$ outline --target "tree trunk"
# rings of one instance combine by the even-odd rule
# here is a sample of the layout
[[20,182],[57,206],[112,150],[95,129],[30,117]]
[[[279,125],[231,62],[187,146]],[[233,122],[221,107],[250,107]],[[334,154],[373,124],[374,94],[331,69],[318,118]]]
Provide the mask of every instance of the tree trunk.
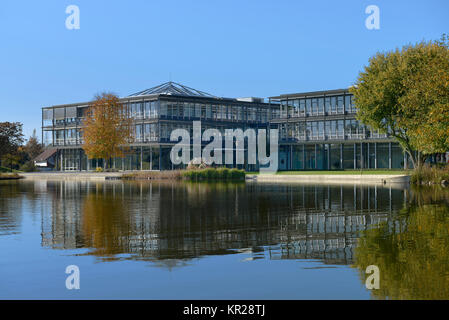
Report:
[[406,150],[407,154],[409,155],[410,159],[412,162],[413,168],[416,169],[417,167],[416,158],[413,152],[409,150]]
[[415,155],[410,151],[408,151],[414,167],[414,169],[419,170],[421,169],[424,164],[426,159],[427,159],[428,155],[425,155],[420,152],[419,151],[417,155]]

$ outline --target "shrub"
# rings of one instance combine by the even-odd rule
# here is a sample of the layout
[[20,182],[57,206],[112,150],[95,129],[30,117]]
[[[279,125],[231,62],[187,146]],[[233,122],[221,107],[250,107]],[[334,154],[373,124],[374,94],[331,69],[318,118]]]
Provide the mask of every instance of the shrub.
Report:
[[192,171],[188,170],[184,172],[183,171],[182,176],[183,178],[189,180],[191,180],[192,176]]
[[187,170],[182,172],[182,178],[193,181],[197,181],[206,180],[210,181],[217,180],[244,180],[245,176],[245,172],[243,170],[223,168],[213,169],[215,168],[209,168],[207,169],[201,169]]
[[232,169],[230,171],[230,176],[232,180],[243,180],[245,177],[245,172],[244,170]]
[[207,178],[207,174],[206,170],[199,170],[197,171],[196,172],[198,181],[199,180],[206,180]]
[[94,171],[99,172],[103,172],[103,168],[101,167],[96,167],[96,170]]
[[205,169],[204,171],[205,177],[209,180],[213,180],[217,179],[217,170],[212,168],[208,168],[210,169]]
[[414,170],[411,176],[410,180],[412,184],[440,184],[444,180],[449,181],[449,166],[439,167],[431,167],[426,165],[421,168]]
[[33,161],[27,161],[26,163],[21,166],[19,170],[21,171],[28,172],[32,172],[36,171],[36,168]]
[[219,179],[223,180],[227,180],[229,176],[229,171],[231,171],[227,168],[219,168],[221,169],[217,169],[217,174]]
[[5,168],[7,167],[0,166],[0,173],[5,172],[11,172],[11,169],[9,168]]
[[198,178],[198,170],[188,170],[183,173],[183,177],[188,180],[196,181]]

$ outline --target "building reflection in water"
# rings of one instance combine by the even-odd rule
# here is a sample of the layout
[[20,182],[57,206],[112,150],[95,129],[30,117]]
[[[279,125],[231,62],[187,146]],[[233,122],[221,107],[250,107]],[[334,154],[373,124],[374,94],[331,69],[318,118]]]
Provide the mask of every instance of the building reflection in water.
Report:
[[42,247],[58,249],[84,248],[82,254],[92,255],[101,261],[125,259],[151,261],[151,265],[170,269],[190,264],[191,260],[209,255],[245,253],[239,260],[272,259],[312,259],[327,264],[351,265],[360,274],[361,286],[365,283],[367,265],[377,265],[380,270],[380,289],[371,291],[373,297],[383,299],[449,299],[449,189],[437,188],[404,189],[385,186],[332,186],[283,184],[279,185],[249,183],[245,184],[214,184],[125,182],[24,181],[0,183],[0,237],[22,233],[22,224],[31,217],[34,225],[41,226]]
[[329,186],[248,184],[135,183],[112,182],[107,183],[61,181],[47,183],[46,187],[52,209],[42,210],[42,246],[62,249],[89,248],[89,253],[105,260],[114,259],[133,259],[173,263],[168,260],[184,261],[206,255],[227,254],[244,252],[249,254],[249,259],[318,259],[329,264],[352,264],[354,249],[361,231],[377,226],[388,220],[403,207],[407,197],[408,190],[377,186]]

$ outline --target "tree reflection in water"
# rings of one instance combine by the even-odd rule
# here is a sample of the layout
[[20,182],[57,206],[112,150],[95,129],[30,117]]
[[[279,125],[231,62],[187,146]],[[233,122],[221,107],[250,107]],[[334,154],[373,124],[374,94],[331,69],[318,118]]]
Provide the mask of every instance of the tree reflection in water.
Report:
[[82,211],[82,233],[85,246],[95,250],[91,253],[105,258],[119,254],[126,252],[127,243],[129,243],[130,221],[125,209],[123,201],[108,193],[98,195],[97,193],[88,193],[83,200]]
[[380,270],[380,289],[371,291],[375,299],[449,299],[449,190],[440,188],[426,189],[411,189],[401,186],[319,185],[242,183],[127,182],[117,181],[98,182],[88,181],[30,181],[0,182],[0,237],[23,234],[24,226],[38,226],[42,247],[60,250],[73,250],[69,254],[94,256],[96,261],[127,260],[142,260],[149,266],[171,269],[196,263],[196,259],[211,255],[242,254],[236,259],[243,261],[288,259],[292,260],[311,259],[321,264],[312,268],[332,267],[351,264],[360,275],[361,285],[365,284],[367,265],[377,265]]
[[449,299],[449,191],[439,188],[429,189],[415,189],[410,204],[405,208],[392,220],[383,223],[378,227],[363,232],[355,252],[355,265],[359,270],[363,283],[365,280],[365,270],[368,265],[378,265],[380,272],[380,288],[372,291],[373,297],[381,299]]

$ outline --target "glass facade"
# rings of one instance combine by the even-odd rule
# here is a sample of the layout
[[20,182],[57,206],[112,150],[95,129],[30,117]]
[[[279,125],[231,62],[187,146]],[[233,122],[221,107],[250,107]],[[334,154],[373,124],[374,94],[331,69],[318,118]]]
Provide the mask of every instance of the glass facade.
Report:
[[[202,132],[210,128],[218,129],[223,136],[226,129],[269,128],[279,128],[279,170],[331,170],[373,168],[403,168],[409,160],[405,157],[400,146],[385,135],[370,129],[358,121],[352,95],[346,90],[302,94],[298,94],[296,98],[289,94],[287,98],[280,97],[278,103],[218,98],[210,96],[141,96],[134,96],[122,99],[128,113],[134,120],[134,142],[130,144],[125,157],[111,160],[109,165],[119,170],[169,170],[183,167],[171,164],[170,155],[171,146],[170,135],[174,129],[186,129],[193,138],[192,121],[201,121]],[[57,170],[94,170],[98,166],[103,165],[103,160],[87,159],[81,146],[83,142],[82,127],[85,112],[88,106],[84,104],[72,105],[42,108],[42,140],[46,146],[52,146],[58,148]],[[245,150],[245,164],[239,167],[255,170],[259,167],[246,164],[248,150]]]
[[281,106],[280,118],[289,118],[313,116],[326,115],[351,114],[355,114],[356,110],[353,104],[353,96],[347,92],[341,92],[343,93],[326,97],[326,93],[320,96],[291,98],[281,99]]
[[[404,168],[404,154],[400,146],[396,143],[341,143],[343,144],[320,144],[280,145],[279,157],[280,161],[279,170],[320,170],[361,169],[400,169]],[[292,161],[291,166],[289,161],[290,147],[292,155]],[[391,154],[390,151],[390,144],[391,144]]]
[[[353,96],[346,90],[333,90],[335,91],[317,92],[282,96],[275,98],[280,100],[280,117],[271,122],[278,124],[280,145],[288,145],[292,147],[292,161],[291,166],[286,168],[280,167],[280,170],[330,170],[375,168],[394,169],[404,168],[404,155],[400,146],[387,136],[369,128],[356,119],[356,108],[353,102]],[[285,158],[286,151],[281,147],[279,159]]]

